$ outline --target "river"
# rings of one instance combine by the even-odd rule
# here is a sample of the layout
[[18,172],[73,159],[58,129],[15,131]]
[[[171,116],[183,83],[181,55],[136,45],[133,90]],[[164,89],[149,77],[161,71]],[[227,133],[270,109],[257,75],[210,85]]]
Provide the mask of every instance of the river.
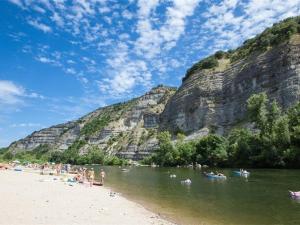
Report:
[[[181,224],[226,224],[251,225],[286,224],[284,225],[300,224],[300,202],[290,198],[288,194],[288,190],[300,191],[300,170],[293,170],[257,169],[249,170],[251,173],[248,178],[235,176],[232,169],[218,169],[227,176],[227,180],[212,180],[207,178],[203,175],[201,170],[195,170],[187,168],[161,168],[139,167],[127,167],[129,171],[125,172],[117,167],[103,167],[107,175],[106,185],[121,193],[130,199],[142,204],[147,208],[159,213],[168,218]],[[192,180],[192,185],[183,185],[180,181],[188,178]],[[100,166],[94,166],[97,175],[98,173]],[[176,178],[170,178],[170,174],[176,174]]]

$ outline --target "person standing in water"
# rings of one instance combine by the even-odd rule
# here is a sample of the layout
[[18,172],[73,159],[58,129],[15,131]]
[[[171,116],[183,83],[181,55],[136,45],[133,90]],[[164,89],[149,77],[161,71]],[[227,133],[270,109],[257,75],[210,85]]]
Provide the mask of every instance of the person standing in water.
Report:
[[94,169],[92,168],[89,172],[89,179],[90,185],[92,188],[94,181],[94,175],[95,177],[94,173]]
[[104,184],[104,180],[106,175],[103,169],[101,169],[100,174],[100,181],[103,186]]

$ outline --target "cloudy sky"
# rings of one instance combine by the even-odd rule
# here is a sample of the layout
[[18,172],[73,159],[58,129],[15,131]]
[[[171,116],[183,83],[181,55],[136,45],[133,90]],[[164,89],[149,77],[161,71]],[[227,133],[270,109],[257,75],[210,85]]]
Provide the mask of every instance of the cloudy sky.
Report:
[[245,40],[254,36],[265,28],[282,19],[300,14],[300,0],[227,0],[223,1],[211,0],[47,0],[0,0],[0,147],[42,128],[77,118],[97,108],[141,95],[152,87],[161,84],[179,86],[186,70],[198,60],[220,49],[225,50],[235,48]]

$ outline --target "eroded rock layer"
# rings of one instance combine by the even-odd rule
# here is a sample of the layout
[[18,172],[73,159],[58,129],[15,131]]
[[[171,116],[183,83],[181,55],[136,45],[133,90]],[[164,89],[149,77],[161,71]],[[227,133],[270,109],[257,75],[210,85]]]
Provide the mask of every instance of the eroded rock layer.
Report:
[[224,62],[223,68],[216,68],[212,70],[203,70],[197,71],[187,78],[180,87],[167,104],[165,109],[161,116],[161,128],[174,131],[183,131],[189,134],[203,130],[213,130],[220,134],[224,134],[233,127],[244,120],[246,115],[246,106],[247,100],[253,93],[266,92],[270,99],[275,99],[284,109],[300,100],[300,36],[296,35],[288,42],[261,54],[257,53],[245,59],[232,64]]

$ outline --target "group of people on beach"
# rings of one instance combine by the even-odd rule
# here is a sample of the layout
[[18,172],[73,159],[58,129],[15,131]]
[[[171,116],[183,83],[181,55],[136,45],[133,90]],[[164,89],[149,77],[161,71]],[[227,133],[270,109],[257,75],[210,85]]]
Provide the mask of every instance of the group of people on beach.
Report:
[[75,175],[74,179],[78,182],[81,183],[89,182],[90,184],[90,186],[97,185],[101,186],[104,185],[104,180],[106,175],[103,169],[100,170],[100,182],[95,182],[95,172],[93,168],[89,169],[88,169],[84,167],[78,167],[80,168],[76,169],[70,173],[76,174]]
[[[64,164],[64,165],[60,163],[56,164],[52,163],[53,164],[49,163],[45,163],[41,165],[39,165],[37,164],[40,168],[41,170],[41,174],[44,174],[44,171],[49,170],[55,171],[56,175],[58,176],[63,172],[69,173],[71,170],[71,165],[69,164]],[[31,166],[36,164],[28,164],[30,165],[27,165],[27,167],[31,167],[36,168],[36,166]]]
[[[74,174],[74,181],[81,183],[88,183],[91,185],[89,186],[98,185],[100,186],[104,185],[104,180],[106,175],[103,169],[100,170],[100,182],[96,182],[95,179],[95,172],[93,168],[89,169],[85,167],[74,167],[72,168],[70,164],[64,164],[64,165],[60,163],[56,164],[45,163],[45,164],[40,165],[41,173],[41,174],[45,174],[45,171],[49,170],[52,171],[55,171],[55,175],[59,176],[59,175],[67,173],[68,174]],[[54,172],[50,172],[48,173],[54,175]]]
[[[74,179],[80,183],[89,182],[91,187],[94,183],[95,185],[95,173],[93,168],[92,167],[89,171],[87,168],[80,167],[79,169],[75,171],[75,175]],[[104,176],[100,183],[103,185],[104,181]]]
[[[105,170],[101,169],[100,168],[100,173],[99,175],[100,181],[95,181],[95,172],[93,167],[89,169],[85,167],[80,167],[76,166],[72,167],[70,164],[52,163],[36,164],[38,163],[29,163],[25,165],[25,167],[37,170],[40,170],[40,174],[42,175],[46,174],[59,176],[62,175],[70,175],[72,176],[71,181],[86,184],[90,183],[90,186],[96,185],[100,186],[104,185],[104,180],[106,176]],[[19,163],[15,163],[12,162],[8,163],[0,163],[0,170],[3,170],[12,168],[16,170],[16,169],[19,165]],[[21,168],[20,171],[22,170]]]

